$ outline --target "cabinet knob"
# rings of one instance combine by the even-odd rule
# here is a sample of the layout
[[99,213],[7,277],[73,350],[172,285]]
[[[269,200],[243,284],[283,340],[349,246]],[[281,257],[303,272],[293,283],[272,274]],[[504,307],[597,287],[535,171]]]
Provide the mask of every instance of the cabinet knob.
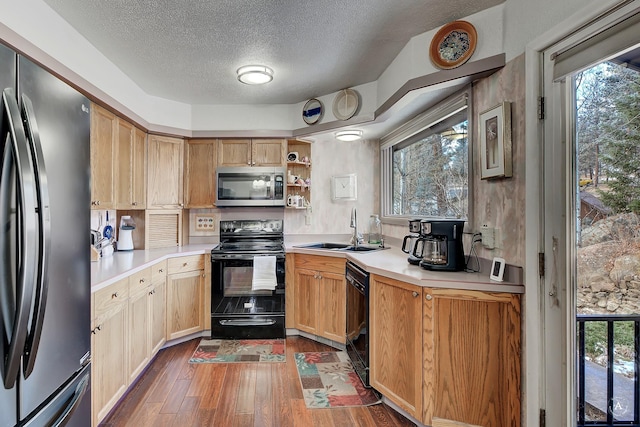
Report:
[[188,263],[184,262],[183,265],[183,267],[185,267],[189,264]]
[[413,290],[412,294],[414,298],[418,296],[418,292],[414,291]]
[[184,207],[184,204],[183,203],[179,203],[180,208],[181,207]]
[[112,298],[118,298],[119,296],[118,292],[116,292],[112,294]]
[[247,165],[249,165],[250,167],[251,163],[250,160],[249,162],[248,160]]
[[134,206],[137,206],[137,202],[133,201],[135,202],[132,202],[133,207]]
[[151,295],[155,294],[155,289],[154,289],[148,292],[150,293],[147,294]]
[[432,295],[429,294],[428,293],[425,297],[426,300],[431,301],[432,299]]
[[145,281],[144,278],[141,278],[139,282],[142,283],[146,282]]
[[163,273],[164,271],[162,268],[158,270],[160,273]]

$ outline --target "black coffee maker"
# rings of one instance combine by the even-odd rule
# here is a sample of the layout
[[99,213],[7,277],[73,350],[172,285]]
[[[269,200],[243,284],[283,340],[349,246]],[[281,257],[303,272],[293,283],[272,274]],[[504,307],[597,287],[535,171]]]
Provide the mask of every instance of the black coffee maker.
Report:
[[464,221],[458,220],[423,220],[421,223],[421,236],[415,244],[412,253],[414,257],[422,258],[418,265],[429,270],[454,271],[462,271],[465,267],[465,260],[462,240],[464,225]]
[[404,236],[402,248],[402,252],[409,254],[408,262],[413,265],[419,265],[421,258],[414,255],[415,247],[418,241],[421,236],[420,232],[421,228],[421,219],[414,219],[409,221],[409,230],[411,234]]

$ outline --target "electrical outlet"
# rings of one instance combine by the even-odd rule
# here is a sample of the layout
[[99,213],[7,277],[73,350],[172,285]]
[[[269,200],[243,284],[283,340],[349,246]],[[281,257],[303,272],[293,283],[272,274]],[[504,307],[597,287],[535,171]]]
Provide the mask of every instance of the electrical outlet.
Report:
[[194,218],[195,224],[195,231],[201,231],[210,232],[215,231],[215,225],[214,216],[210,214],[196,214]]
[[491,227],[487,224],[483,224],[480,231],[482,235],[482,245],[489,249],[493,249],[495,246],[495,229]]
[[308,226],[312,224],[312,220],[311,207],[307,207],[305,214],[305,225],[307,225]]
[[494,231],[494,247],[497,249],[503,249],[502,236],[501,229],[499,228],[495,228]]

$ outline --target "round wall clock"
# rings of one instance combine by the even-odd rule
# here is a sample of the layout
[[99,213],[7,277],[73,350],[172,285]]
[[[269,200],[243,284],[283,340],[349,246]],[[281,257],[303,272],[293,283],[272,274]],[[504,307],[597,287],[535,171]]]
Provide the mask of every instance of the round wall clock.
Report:
[[466,21],[454,21],[442,27],[434,36],[431,42],[429,53],[431,60],[436,67],[443,69],[449,69],[457,67],[465,63],[473,54],[476,46],[477,38],[477,33],[474,26],[470,23]]
[[359,106],[359,97],[357,91],[350,89],[346,89],[339,91],[334,99],[332,111],[335,117],[340,120],[347,120],[355,114]]
[[323,114],[323,104],[317,99],[313,98],[308,100],[303,107],[302,116],[305,123],[310,125],[318,122]]

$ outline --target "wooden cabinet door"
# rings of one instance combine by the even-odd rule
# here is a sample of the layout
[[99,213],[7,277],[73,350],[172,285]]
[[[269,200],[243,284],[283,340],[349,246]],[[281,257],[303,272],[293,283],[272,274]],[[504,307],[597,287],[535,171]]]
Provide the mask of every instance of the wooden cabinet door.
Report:
[[424,317],[424,393],[425,399],[422,421],[430,426],[434,417],[481,426],[520,426],[520,303],[518,295],[511,294],[445,289],[424,289],[425,310],[432,313],[431,319]]
[[162,347],[166,341],[166,280],[164,280],[153,283],[149,291],[150,295],[150,342],[151,356],[155,355]]
[[217,160],[218,166],[230,166],[234,167],[245,166],[251,166],[251,139],[222,139],[218,141]]
[[117,152],[116,183],[115,187],[116,191],[116,205],[117,209],[145,209],[146,191],[146,133],[136,128],[131,124],[124,120],[117,118]]
[[115,208],[115,177],[116,141],[116,116],[98,105],[92,103],[91,111],[90,150],[91,174],[91,208],[96,209],[111,209]]
[[252,139],[251,156],[251,166],[283,166],[286,161],[286,142],[282,139]]
[[217,160],[216,153],[218,140],[194,140],[186,141],[185,146],[185,206],[188,208],[210,208],[215,207],[216,185],[216,176],[215,171]]
[[94,325],[92,344],[92,400],[94,423],[96,427],[99,421],[105,417],[125,392],[128,386],[127,363],[128,324],[127,317],[128,311],[126,302],[122,304],[114,305],[104,317],[95,320]]
[[148,188],[147,197],[147,209],[171,209],[182,208],[183,204],[183,140],[178,138],[167,137],[155,135],[149,135],[148,140],[148,177],[147,184]]
[[203,330],[202,300],[203,296],[203,269],[189,272],[167,275],[167,339],[171,340]]
[[370,381],[372,386],[414,417],[420,417],[422,413],[422,291],[420,287],[380,276],[372,275],[370,289]]
[[116,209],[127,209],[131,208],[133,153],[132,149],[134,136],[134,126],[126,121],[117,117],[117,123],[116,142],[117,146],[116,179],[116,183],[115,187],[116,193]]
[[129,332],[128,371],[128,383],[133,382],[144,369],[150,360],[150,341],[149,337],[150,317],[150,307],[149,302],[148,287],[142,287],[129,296]]
[[147,133],[140,129],[135,128],[133,139],[132,154],[132,172],[131,177],[132,181],[131,188],[131,209],[146,209],[147,183]]
[[318,272],[304,269],[295,269],[295,299],[294,303],[295,307],[295,327],[300,330],[314,334],[318,334],[318,289]]
[[318,327],[318,335],[342,343],[346,343],[346,282],[344,274],[340,274],[324,272],[319,272],[320,277],[319,284],[318,313],[319,320]]

